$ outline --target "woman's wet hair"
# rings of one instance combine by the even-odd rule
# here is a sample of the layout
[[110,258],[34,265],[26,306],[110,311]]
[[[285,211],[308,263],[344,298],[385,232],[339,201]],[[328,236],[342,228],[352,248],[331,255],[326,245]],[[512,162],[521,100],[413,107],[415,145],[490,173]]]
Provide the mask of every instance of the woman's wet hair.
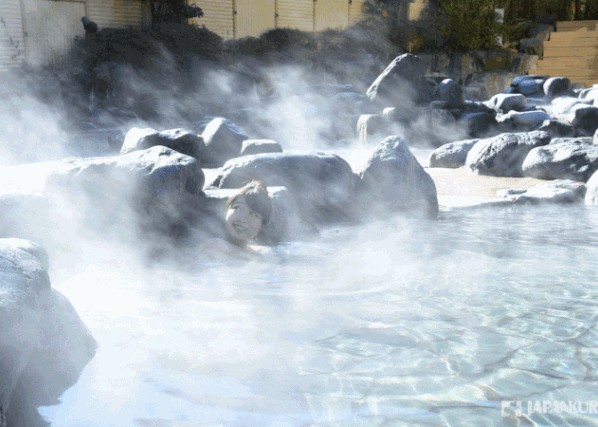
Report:
[[244,197],[247,205],[254,211],[259,213],[262,217],[262,224],[264,225],[269,221],[272,210],[272,204],[265,185],[262,181],[254,180],[246,184],[227,200],[226,209],[227,211],[237,198]]

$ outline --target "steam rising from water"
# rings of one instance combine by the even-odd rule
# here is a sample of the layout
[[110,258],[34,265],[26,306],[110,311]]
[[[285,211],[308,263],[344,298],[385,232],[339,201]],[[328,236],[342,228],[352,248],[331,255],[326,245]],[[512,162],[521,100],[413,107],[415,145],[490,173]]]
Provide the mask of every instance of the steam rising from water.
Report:
[[[144,237],[132,236],[128,207],[85,217],[85,223],[66,199],[62,215],[40,225],[48,229],[43,242],[50,254],[52,285],[68,297],[99,343],[98,353],[86,368],[78,384],[64,394],[59,405],[41,408],[41,413],[56,426],[191,425],[298,425],[306,423],[379,424],[402,421],[408,424],[456,424],[469,417],[498,425],[506,422],[500,415],[499,399],[534,398],[581,399],[590,395],[587,378],[593,378],[596,362],[590,350],[595,346],[595,267],[598,220],[596,212],[582,208],[463,212],[444,213],[438,223],[412,222],[398,216],[352,228],[332,227],[314,239],[281,245],[264,258],[215,260],[203,253],[175,264],[147,263]],[[236,83],[225,72],[210,81],[212,93],[229,93],[235,106],[261,107],[266,113],[265,125],[256,127],[264,136],[279,139],[285,149],[333,149],[325,138],[334,108],[322,91],[305,92],[312,85],[302,70],[285,68],[267,73],[274,97],[260,100],[253,87],[246,87],[247,98],[232,90]],[[2,102],[3,162],[10,163],[55,158],[72,152],[64,144],[72,130],[61,128],[61,112],[23,93]],[[160,117],[149,123],[161,129],[194,124],[180,111],[204,113],[202,93],[167,98],[168,81],[157,93],[128,73],[131,92],[147,91],[159,99]],[[111,233],[105,233],[105,224],[93,218],[119,218]],[[369,150],[351,144],[343,150],[357,148],[367,157]],[[364,157],[355,156],[350,163],[358,164]]]
[[[598,235],[598,218],[593,211],[581,207],[572,211],[559,208],[445,214],[439,223],[414,223],[398,217],[357,227],[330,228],[317,239],[280,246],[268,257],[222,264],[199,261],[196,272],[134,266],[73,268],[70,279],[61,281],[60,287],[77,307],[101,344],[98,353],[74,388],[64,393],[62,406],[43,408],[41,412],[60,425],[216,425],[298,425],[306,423],[375,424],[391,421],[459,425],[459,417],[475,416],[498,425],[504,421],[500,414],[500,399],[580,399],[591,391],[583,380],[596,367],[589,350],[596,337],[592,332],[596,293],[590,284],[597,278],[591,261],[598,253],[591,243]],[[572,215],[577,218],[577,225],[559,218]]]
[[6,73],[2,77],[3,81],[0,93],[1,100],[0,105],[0,164],[11,164],[32,161],[39,161],[50,158],[60,158],[66,153],[65,146],[68,140],[67,130],[62,127],[64,117],[61,112],[60,101],[50,98],[50,106],[31,93],[31,87],[39,82],[32,78],[25,80],[15,75]]

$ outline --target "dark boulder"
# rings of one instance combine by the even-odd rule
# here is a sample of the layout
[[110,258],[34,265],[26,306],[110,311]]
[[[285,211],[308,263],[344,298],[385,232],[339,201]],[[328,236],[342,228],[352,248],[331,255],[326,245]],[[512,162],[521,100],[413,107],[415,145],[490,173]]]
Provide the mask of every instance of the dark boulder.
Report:
[[404,54],[395,58],[375,80],[366,91],[367,97],[378,105],[384,106],[415,105],[424,103],[428,103],[432,100],[431,91],[431,87],[424,77],[425,69],[425,65],[418,56],[410,54]]
[[571,123],[575,128],[577,128],[581,135],[586,136],[592,136],[598,128],[598,107],[589,106],[585,107],[577,108],[574,113],[574,117]]
[[464,98],[463,89],[458,83],[451,79],[445,79],[440,82],[436,88],[434,95],[434,99],[443,103],[447,109],[460,108],[465,102]]
[[17,188],[21,185],[23,193],[48,193],[48,210],[60,218],[68,217],[92,229],[100,229],[106,234],[115,231],[124,236],[122,226],[131,231],[140,226],[174,236],[172,228],[183,222],[181,216],[187,200],[201,194],[205,176],[197,160],[162,146],[156,146],[149,149],[116,156],[83,158],[72,158],[56,161],[0,167],[0,186]]
[[490,98],[490,99],[487,103],[488,106],[498,112],[507,113],[512,110],[516,111],[520,111],[524,110],[527,106],[527,99],[524,95],[520,94],[496,94]]
[[438,202],[436,188],[434,182],[430,176],[418,162],[409,149],[406,142],[398,136],[390,136],[379,144],[369,159],[365,167],[359,174],[361,180],[359,201],[361,205],[357,208],[366,213],[376,215],[389,212],[419,214],[434,217],[438,214]]
[[562,204],[577,203],[582,201],[586,192],[586,186],[582,183],[570,180],[553,180],[526,189],[516,190],[499,190],[496,195],[501,197],[513,204]]
[[144,150],[156,146],[164,146],[178,152],[195,158],[201,160],[202,153],[205,147],[202,137],[197,135],[190,130],[182,129],[172,129],[159,132],[150,128],[132,128],[127,133],[120,151],[122,155],[135,151]]
[[569,78],[565,77],[551,77],[546,80],[543,85],[543,89],[545,94],[547,98],[552,99],[557,97],[571,95],[571,82]]
[[558,120],[550,119],[544,121],[538,130],[547,132],[552,138],[567,137],[572,137],[576,136],[576,130],[571,124]]
[[96,343],[70,303],[59,293],[52,289],[48,275],[48,259],[44,249],[29,241],[18,239],[0,239],[0,269],[3,279],[0,283],[0,323],[2,330],[0,341],[0,405],[3,410],[4,421],[11,426],[32,426],[45,425],[34,408],[43,405],[54,404],[63,392],[77,381],[84,367],[95,354]]
[[433,151],[430,156],[429,161],[430,167],[443,168],[457,168],[465,166],[467,155],[471,149],[480,139],[469,139],[445,144]]
[[570,179],[578,181],[586,182],[598,168],[598,145],[592,144],[592,137],[580,137],[576,138],[557,138],[552,140],[550,144],[531,150],[527,156],[522,166],[524,175],[541,179]]
[[511,111],[502,117],[501,121],[510,123],[511,127],[516,131],[521,132],[527,132],[538,129],[545,121],[550,119],[549,114],[542,110],[530,110],[526,111]]
[[545,95],[543,90],[543,86],[544,82],[549,78],[545,75],[522,75],[514,78],[511,82],[508,92],[511,93],[519,93],[524,95],[527,97],[542,97]]
[[466,161],[466,166],[475,173],[482,175],[518,177],[523,176],[522,165],[527,155],[533,148],[545,145],[550,142],[550,136],[544,132],[535,131],[526,133],[505,133],[491,138],[480,140],[472,147],[467,156]]
[[206,164],[221,165],[231,159],[240,155],[243,141],[250,139],[244,132],[232,122],[222,117],[212,118],[201,134],[205,143],[205,149],[202,159]]
[[280,153],[283,151],[281,145],[277,142],[273,140],[267,139],[250,139],[243,141],[240,156],[248,155],[270,153]]
[[484,137],[491,133],[498,124],[496,118],[495,112],[470,112],[466,111],[460,113],[457,118],[457,124],[463,127],[469,137],[476,138]]
[[346,161],[336,155],[320,153],[274,153],[245,156],[230,160],[226,162],[219,174],[210,186],[218,188],[237,188],[254,179],[262,180],[267,186],[285,186],[295,198],[301,218],[308,223],[316,225],[331,223],[346,220],[348,216],[347,210],[351,200],[357,178]]

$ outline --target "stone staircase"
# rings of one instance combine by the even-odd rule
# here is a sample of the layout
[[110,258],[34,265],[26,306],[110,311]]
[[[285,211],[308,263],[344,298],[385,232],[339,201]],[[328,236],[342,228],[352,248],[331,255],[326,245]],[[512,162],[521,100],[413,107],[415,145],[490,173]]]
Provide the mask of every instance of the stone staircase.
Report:
[[538,61],[537,69],[532,73],[547,75],[554,77],[561,76],[568,77],[573,83],[581,83],[588,87],[598,83],[598,21],[591,21],[565,21],[557,22],[556,32],[551,32],[549,41],[544,42],[544,55],[542,60]]

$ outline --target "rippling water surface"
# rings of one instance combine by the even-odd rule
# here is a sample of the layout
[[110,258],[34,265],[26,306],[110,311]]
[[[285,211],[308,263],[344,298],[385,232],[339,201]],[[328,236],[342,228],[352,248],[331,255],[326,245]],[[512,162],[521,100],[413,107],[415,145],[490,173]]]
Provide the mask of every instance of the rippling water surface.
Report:
[[109,265],[77,266],[71,275],[55,278],[54,285],[68,296],[98,341],[100,348],[76,385],[63,395],[61,404],[39,410],[55,426],[176,426],[221,425],[231,426],[360,425],[409,426],[598,425],[598,414],[501,414],[501,401],[598,401],[598,287],[598,209],[579,207],[530,207],[442,212],[437,222],[414,224],[398,217],[355,227],[335,227],[308,241],[278,246],[270,255],[252,260],[221,262],[198,261],[192,272],[164,268],[146,269],[144,274],[115,259]]

